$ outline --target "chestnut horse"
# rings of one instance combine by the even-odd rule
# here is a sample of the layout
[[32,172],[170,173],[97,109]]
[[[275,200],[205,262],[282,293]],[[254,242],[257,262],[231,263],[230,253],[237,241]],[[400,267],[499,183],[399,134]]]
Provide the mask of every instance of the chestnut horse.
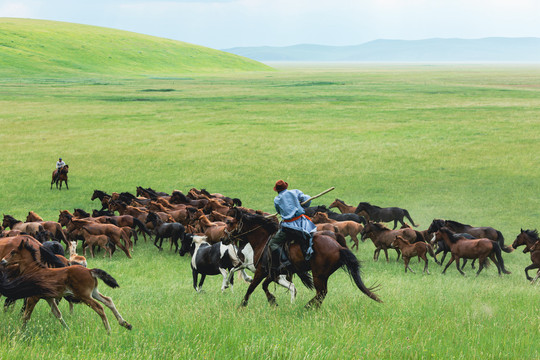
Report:
[[342,214],[349,213],[355,213],[356,207],[347,204],[343,201],[339,199],[336,198],[332,204],[328,207],[329,209],[334,208],[338,208]]
[[[67,188],[69,191],[68,182],[68,177],[69,167],[66,163],[62,168],[58,169],[56,169],[52,172],[52,176],[51,185],[50,189],[52,189],[53,184],[56,184],[56,188],[60,190],[62,186],[62,182],[64,182],[66,186],[66,190]],[[58,176],[57,175],[58,171],[60,172]]]
[[506,274],[511,274],[505,269],[503,259],[501,253],[501,248],[497,242],[487,238],[473,239],[460,238],[456,239],[453,235],[454,233],[446,227],[442,227],[436,232],[434,237],[431,242],[432,244],[441,239],[445,242],[446,245],[450,248],[452,256],[450,260],[443,270],[443,275],[454,260],[455,260],[458,271],[463,275],[466,274],[460,269],[459,262],[460,258],[473,259],[479,259],[480,266],[476,275],[478,276],[486,264],[486,259],[489,257],[496,265],[500,276],[501,274],[501,270]]
[[[530,252],[532,264],[525,268],[526,279],[532,282],[533,278],[529,276],[528,271],[534,269],[540,269],[540,250],[538,245],[540,242],[539,235],[537,230],[525,230],[521,229],[521,231],[516,238],[511,247],[515,249],[521,245],[525,245],[525,250],[524,248],[523,253]],[[532,250],[533,246],[535,249],[539,248],[538,250]]]
[[312,217],[312,221],[316,224],[327,223],[331,224],[336,227],[341,234],[345,236],[350,236],[351,240],[353,243],[352,249],[356,248],[358,250],[359,243],[357,235],[360,234],[363,229],[363,225],[354,221],[337,221],[329,218],[327,214],[323,212],[318,212]]
[[398,248],[391,246],[397,235],[401,236],[412,243],[423,240],[422,234],[410,228],[405,228],[394,230],[389,229],[385,225],[369,221],[361,232],[363,240],[367,237],[371,238],[376,248],[374,252],[373,260],[377,261],[381,250],[384,250],[387,262],[389,261],[387,249],[392,248],[396,250],[397,254],[397,261],[402,253]]
[[401,251],[405,266],[405,272],[407,272],[407,269],[414,273],[414,272],[409,266],[409,262],[411,258],[417,256],[425,261],[425,265],[423,271],[429,274],[428,265],[428,260],[425,253],[428,253],[434,258],[436,263],[439,264],[431,245],[426,243],[422,241],[416,242],[412,244],[401,236],[398,235],[392,244],[392,246],[401,250]]
[[[294,271],[308,288],[316,288],[316,296],[306,304],[306,308],[319,308],[327,294],[327,286],[328,278],[339,268],[344,268],[349,274],[357,286],[362,292],[375,301],[382,302],[376,294],[372,292],[373,288],[366,287],[362,281],[360,274],[360,265],[357,259],[350,250],[342,246],[333,238],[322,233],[315,233],[313,240],[314,254],[309,262],[304,260],[299,244],[294,243],[289,246],[289,257],[294,266]],[[273,220],[260,215],[250,214],[234,207],[232,213],[235,220],[228,224],[229,236],[226,241],[241,240],[249,242],[254,252],[254,261],[256,269],[253,279],[240,306],[247,306],[250,295],[261,282],[269,303],[275,305],[275,296],[269,292],[268,286],[271,282],[276,280],[279,275],[269,270],[269,252],[267,246],[268,239],[278,230],[278,224]],[[308,271],[312,272],[313,280],[309,276]]]
[[57,301],[65,295],[69,294],[73,299],[84,303],[94,310],[101,318],[108,333],[110,332],[110,327],[103,308],[96,300],[106,305],[115,315],[120,325],[131,331],[132,326],[124,320],[116,308],[111,298],[102,295],[97,288],[97,277],[114,289],[119,286],[115,279],[103,270],[99,269],[88,269],[79,265],[51,269],[46,267],[37,257],[35,248],[29,244],[27,240],[23,240],[18,247],[2,258],[0,263],[5,266],[18,265],[22,274],[33,274],[37,286],[47,289],[43,294],[28,298],[24,314],[23,326],[28,322],[35,306],[41,298],[45,299],[51,308],[52,313],[57,317],[64,327],[68,328],[57,305]]

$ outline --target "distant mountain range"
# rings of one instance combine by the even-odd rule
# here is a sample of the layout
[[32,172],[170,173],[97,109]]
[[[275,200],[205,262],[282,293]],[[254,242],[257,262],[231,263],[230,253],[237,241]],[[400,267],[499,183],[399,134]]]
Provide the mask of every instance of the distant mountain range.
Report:
[[367,62],[540,62],[540,38],[509,38],[493,37],[480,39],[443,39],[439,38],[420,40],[377,40],[358,45],[348,46],[335,46],[313,45],[306,44],[283,47],[240,47],[222,50],[258,61],[334,61],[352,62],[356,61]]

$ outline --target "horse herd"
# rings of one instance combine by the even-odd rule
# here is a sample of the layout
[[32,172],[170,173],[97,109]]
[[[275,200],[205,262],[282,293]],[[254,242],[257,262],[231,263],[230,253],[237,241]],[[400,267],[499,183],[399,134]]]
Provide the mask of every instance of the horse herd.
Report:
[[[277,218],[265,212],[244,207],[239,199],[192,188],[185,194],[177,190],[169,194],[138,186],[135,195],[125,192],[109,194],[98,189],[93,192],[90,200],[99,200],[102,208],[93,210],[91,214],[81,209],[60,211],[58,221],[45,221],[31,210],[25,222],[4,214],[0,244],[0,258],[2,267],[0,275],[0,293],[7,297],[6,306],[21,298],[26,298],[24,324],[28,321],[36,303],[42,298],[48,302],[54,315],[66,326],[56,302],[63,297],[70,303],[84,302],[98,313],[108,332],[110,327],[100,302],[111,309],[121,326],[131,329],[131,325],[122,318],[111,299],[96,291],[98,278],[113,288],[119,286],[113,277],[101,269],[86,269],[86,250],[90,250],[90,256],[94,257],[94,246],[103,249],[103,255],[111,257],[118,247],[128,258],[141,235],[145,241],[153,238],[153,243],[159,251],[163,251],[163,239],[170,239],[170,251],[178,252],[182,256],[190,252],[194,290],[201,291],[206,275],[223,275],[222,292],[233,284],[235,271],[240,271],[244,279],[250,284],[242,302],[243,307],[247,305],[250,295],[261,282],[269,303],[275,305],[275,297],[267,288],[272,281],[290,290],[292,302],[296,297],[296,289],[291,279],[294,272],[308,288],[317,290],[315,296],[305,307],[319,307],[326,296],[328,278],[339,268],[346,270],[359,290],[375,301],[382,302],[374,292],[376,287],[367,287],[361,279],[358,260],[351,249],[358,249],[360,236],[361,241],[370,238],[375,246],[374,261],[384,251],[388,262],[388,249],[396,250],[398,259],[403,256],[405,271],[412,271],[409,265],[410,259],[417,256],[424,261],[424,271],[429,273],[427,253],[441,266],[447,253],[452,255],[443,272],[454,262],[460,274],[468,259],[479,260],[478,276],[490,258],[500,273],[510,273],[505,268],[502,252],[509,252],[521,245],[530,253],[532,264],[525,268],[526,278],[535,282],[540,276],[540,269],[534,280],[527,271],[540,268],[540,248],[537,230],[521,230],[511,248],[505,245],[502,233],[490,227],[474,227],[449,220],[435,219],[426,231],[417,231],[405,223],[404,218],[417,227],[407,210],[399,208],[381,208],[362,201],[358,206],[351,206],[338,199],[328,206],[305,207],[306,214],[316,223],[317,231],[313,239],[314,257],[309,261],[304,260],[299,245],[293,242],[287,249],[293,268],[279,274],[270,270],[267,240],[280,227]],[[82,242],[83,256],[76,254],[77,241]],[[394,229],[387,228],[383,222],[393,222]],[[69,252],[69,259],[64,250],[58,243],[63,243]],[[353,247],[348,247],[344,237],[349,237]],[[245,268],[254,273],[253,277],[246,275]],[[443,257],[440,262],[436,255],[443,251]]]

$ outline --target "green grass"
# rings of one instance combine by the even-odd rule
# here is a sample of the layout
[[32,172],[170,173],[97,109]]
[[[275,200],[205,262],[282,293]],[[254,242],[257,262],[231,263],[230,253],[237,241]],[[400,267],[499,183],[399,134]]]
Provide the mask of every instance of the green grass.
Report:
[[[3,165],[0,180],[0,211],[23,219],[31,209],[50,221],[58,218],[58,210],[78,207],[89,210],[100,206],[90,200],[93,190],[134,192],[137,185],[164,191],[204,188],[242,199],[246,206],[272,212],[273,184],[279,178],[311,195],[335,185],[336,190],[316,202],[327,205],[337,197],[352,205],[365,200],[381,206],[406,207],[422,230],[435,218],[451,219],[469,224],[497,227],[510,244],[522,228],[538,228],[539,209],[540,68],[536,66],[354,65],[328,67],[282,67],[277,71],[206,75],[135,77],[80,77],[7,79],[0,81],[0,153]],[[114,299],[124,317],[135,326],[131,333],[116,325],[110,312],[112,336],[106,336],[99,317],[81,305],[70,315],[64,302],[59,306],[72,330],[64,332],[43,303],[38,305],[26,330],[21,332],[18,309],[2,315],[0,330],[0,352],[8,358],[204,358],[229,359],[260,358],[488,358],[539,359],[539,287],[527,284],[522,269],[529,264],[529,256],[519,250],[502,256],[513,274],[499,278],[493,265],[477,278],[469,267],[464,278],[452,267],[444,277],[436,264],[430,262],[431,276],[422,275],[420,263],[411,262],[418,274],[406,274],[392,251],[390,263],[372,261],[373,245],[363,242],[357,255],[363,262],[363,279],[368,285],[382,284],[378,293],[385,304],[377,304],[360,293],[342,270],[331,277],[328,296],[319,311],[307,311],[302,307],[314,294],[298,283],[298,302],[290,305],[288,293],[276,288],[279,308],[270,308],[261,289],[255,291],[246,309],[237,309],[248,285],[238,282],[232,292],[220,293],[220,278],[207,278],[204,295],[193,292],[188,259],[166,251],[159,253],[150,243],[138,243],[131,261],[118,252],[112,260],[96,258],[89,263],[114,275],[122,287],[113,291],[102,284],[99,289]],[[70,191],[49,190],[51,172],[59,155],[70,165]]]
[[64,77],[118,76],[122,77],[145,76],[177,76],[178,74],[250,71],[270,70],[267,66],[243,57],[188,43],[107,28],[53,21],[7,18],[0,18],[0,76],[4,78],[39,77],[49,79]]

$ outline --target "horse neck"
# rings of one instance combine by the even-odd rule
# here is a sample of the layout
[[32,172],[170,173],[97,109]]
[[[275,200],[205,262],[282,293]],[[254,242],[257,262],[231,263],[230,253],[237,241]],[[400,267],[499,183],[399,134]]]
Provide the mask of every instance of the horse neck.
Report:
[[348,212],[348,208],[350,208],[345,204],[339,201],[336,201],[335,203],[335,207],[336,207],[343,213],[344,213]]

